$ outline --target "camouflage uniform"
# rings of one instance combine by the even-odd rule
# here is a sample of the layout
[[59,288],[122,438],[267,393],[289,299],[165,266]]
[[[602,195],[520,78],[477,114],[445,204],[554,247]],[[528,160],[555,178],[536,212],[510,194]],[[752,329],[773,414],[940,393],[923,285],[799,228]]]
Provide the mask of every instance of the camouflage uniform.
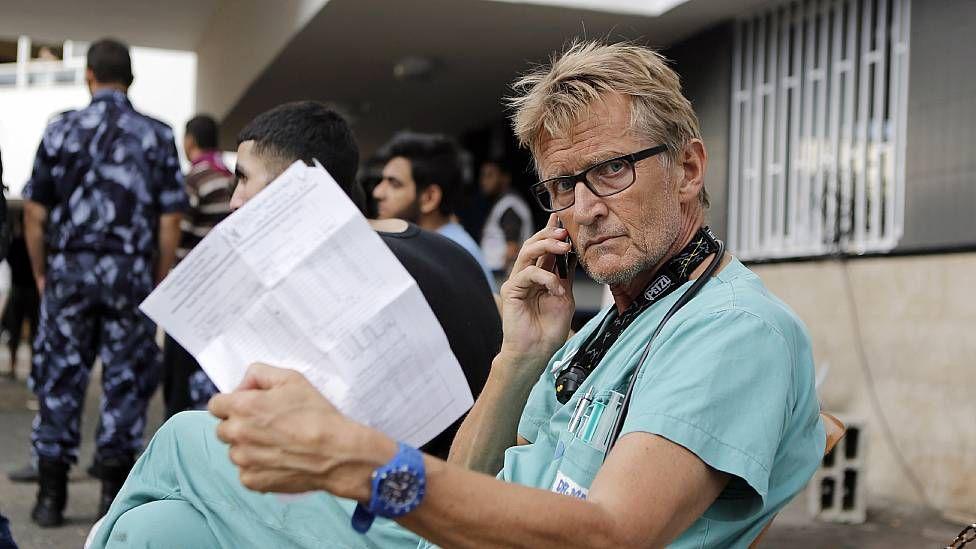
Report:
[[123,92],[106,90],[97,92],[87,108],[58,115],[47,128],[35,160],[32,177],[24,189],[24,197],[48,207],[46,233],[47,267],[30,383],[40,402],[31,438],[39,458],[76,463],[83,401],[92,363],[98,354],[103,366],[103,395],[95,458],[102,460],[134,455],[141,448],[148,400],[157,386],[160,373],[160,352],[154,341],[154,325],[136,308],[152,289],[159,215],[186,209],[187,203],[172,131],[167,125],[136,112]]

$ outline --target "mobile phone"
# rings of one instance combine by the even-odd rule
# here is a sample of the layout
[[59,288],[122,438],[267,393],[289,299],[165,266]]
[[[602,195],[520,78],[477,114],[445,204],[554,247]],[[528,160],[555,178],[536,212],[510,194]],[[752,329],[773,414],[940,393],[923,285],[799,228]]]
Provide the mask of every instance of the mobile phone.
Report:
[[[572,249],[568,252],[557,256],[555,260],[558,276],[562,279],[566,279],[568,276],[569,254],[572,253]],[[562,241],[572,243],[571,239],[568,234]],[[562,222],[557,219],[557,228],[564,228]]]

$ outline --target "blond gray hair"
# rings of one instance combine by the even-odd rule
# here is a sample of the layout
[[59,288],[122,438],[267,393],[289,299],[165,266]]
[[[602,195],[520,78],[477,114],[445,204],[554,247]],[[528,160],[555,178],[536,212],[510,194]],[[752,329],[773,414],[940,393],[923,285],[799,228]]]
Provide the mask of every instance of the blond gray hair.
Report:
[[[609,43],[575,41],[563,53],[554,55],[549,64],[539,67],[513,82],[514,96],[508,99],[509,106],[514,110],[512,117],[513,130],[520,144],[531,151],[537,167],[541,144],[547,137],[568,135],[570,129],[588,110],[591,104],[610,94],[619,94],[630,100],[630,129],[636,135],[667,146],[665,162],[673,164],[686,143],[701,137],[699,122],[690,102],[682,93],[679,76],[669,67],[666,59],[655,51],[632,43]],[[708,206],[708,197],[703,186],[700,198],[703,205]]]

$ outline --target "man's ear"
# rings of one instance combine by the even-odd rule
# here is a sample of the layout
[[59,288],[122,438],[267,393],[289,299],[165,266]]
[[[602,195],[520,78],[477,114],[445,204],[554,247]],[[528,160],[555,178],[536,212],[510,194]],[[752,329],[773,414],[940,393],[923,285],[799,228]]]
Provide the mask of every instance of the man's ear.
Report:
[[429,214],[434,212],[439,209],[443,196],[443,192],[440,186],[436,184],[432,184],[425,187],[418,198],[420,211],[423,214]]
[[690,140],[684,147],[677,158],[676,172],[681,176],[678,189],[680,203],[686,203],[692,200],[698,200],[704,182],[707,165],[707,153],[702,141],[698,138]]

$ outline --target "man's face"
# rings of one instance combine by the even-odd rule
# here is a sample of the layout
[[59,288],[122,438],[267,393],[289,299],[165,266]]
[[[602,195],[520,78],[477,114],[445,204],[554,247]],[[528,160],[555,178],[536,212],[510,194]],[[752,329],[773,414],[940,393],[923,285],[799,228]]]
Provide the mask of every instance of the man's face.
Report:
[[[581,265],[598,282],[610,284],[626,284],[639,273],[659,263],[679,236],[681,220],[678,194],[672,178],[657,157],[638,162],[635,166],[635,183],[622,192],[606,197],[598,197],[579,182],[575,189],[575,202],[572,207],[557,213],[573,240]],[[575,174],[599,162],[638,151],[657,144],[634,136],[630,131],[630,112],[628,100],[618,95],[608,95],[601,101],[594,102],[573,126],[567,136],[546,138],[541,142],[539,164],[542,178]]]
[[183,138],[183,148],[184,154],[187,160],[192,160],[191,155],[196,147],[195,140],[190,134],[185,134]]
[[479,180],[481,190],[484,195],[489,197],[493,197],[503,192],[506,184],[510,182],[510,176],[505,172],[496,164],[491,161],[482,165]]
[[413,222],[417,222],[420,216],[420,208],[415,181],[412,176],[412,171],[410,161],[403,157],[394,157],[386,163],[382,171],[382,177],[372,193],[377,202],[378,219],[398,218]]
[[280,171],[272,169],[268,162],[261,155],[254,153],[255,141],[244,141],[238,147],[235,172],[237,183],[230,204],[231,209],[236,209],[242,206],[267,186],[275,178],[280,175]]

